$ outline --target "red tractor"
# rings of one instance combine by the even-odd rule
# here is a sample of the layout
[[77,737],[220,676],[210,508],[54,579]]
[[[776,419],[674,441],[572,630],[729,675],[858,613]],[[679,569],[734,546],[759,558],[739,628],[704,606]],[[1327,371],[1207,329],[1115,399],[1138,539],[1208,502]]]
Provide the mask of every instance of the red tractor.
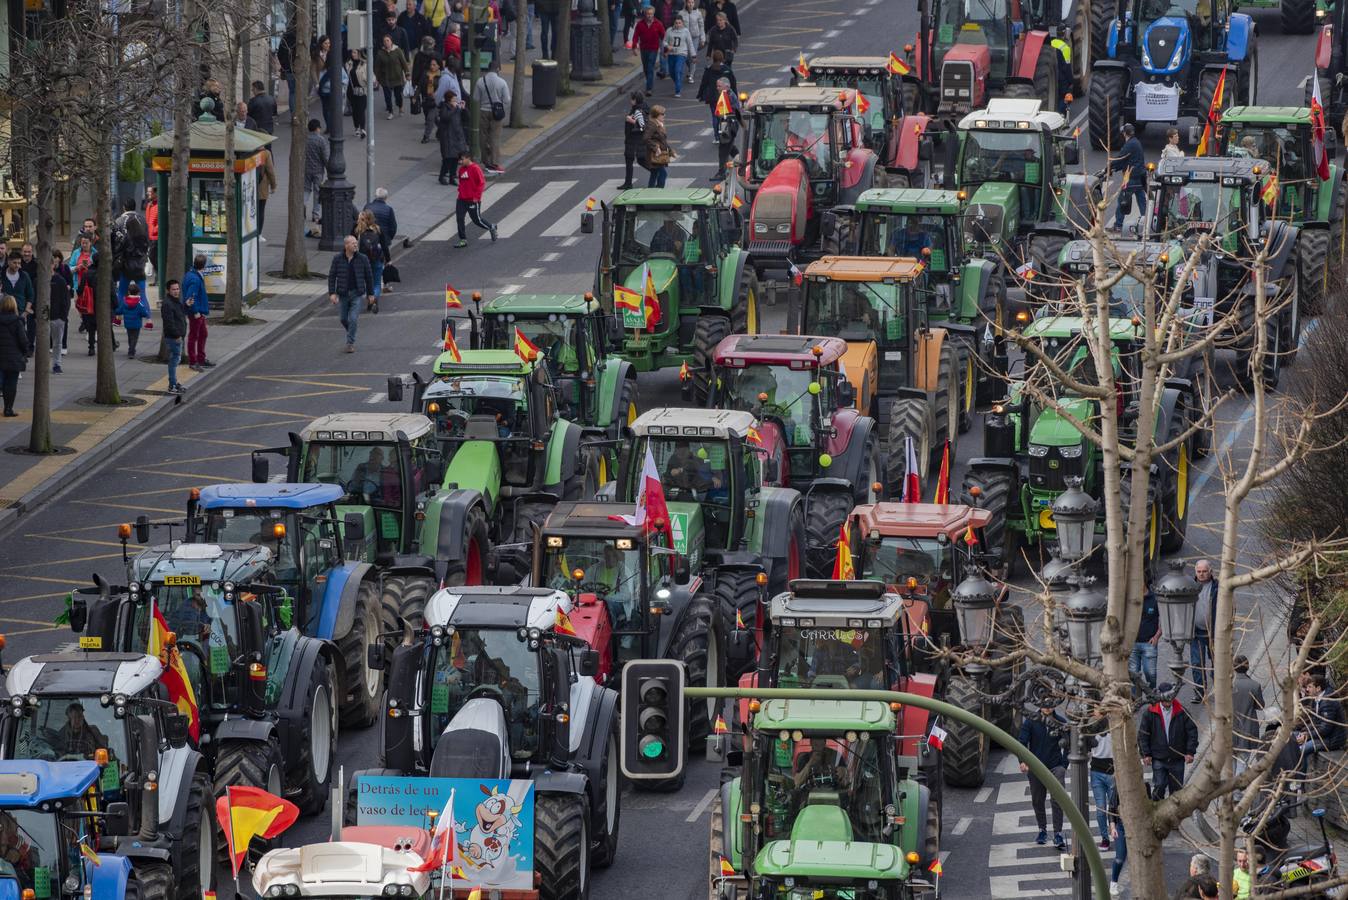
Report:
[[785,280],[793,265],[802,266],[823,254],[824,243],[835,227],[828,214],[835,206],[853,204],[861,193],[875,185],[878,156],[865,142],[862,123],[856,113],[856,90],[806,86],[758,89],[747,99],[744,110],[750,124],[743,181],[752,200],[749,222],[749,251],[760,281],[772,274],[779,280]]
[[714,350],[708,404],[712,408],[750,411],[756,418],[765,483],[796,489],[805,500],[806,570],[813,577],[827,577],[832,571],[840,528],[855,504],[875,502],[881,479],[880,443],[873,418],[857,410],[855,390],[840,365],[849,345],[837,337],[759,334],[733,335],[722,340]]

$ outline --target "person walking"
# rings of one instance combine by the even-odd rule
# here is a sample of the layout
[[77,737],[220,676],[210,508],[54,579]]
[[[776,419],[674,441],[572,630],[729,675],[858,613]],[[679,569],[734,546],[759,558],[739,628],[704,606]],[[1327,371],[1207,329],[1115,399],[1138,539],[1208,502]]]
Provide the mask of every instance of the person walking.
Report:
[[1111,791],[1108,799],[1109,829],[1108,836],[1113,846],[1114,854],[1111,871],[1110,897],[1119,896],[1122,892],[1120,878],[1126,866],[1128,852],[1125,827],[1119,809],[1120,803],[1116,785]]
[[468,150],[464,148],[459,155],[457,176],[458,190],[458,198],[456,204],[457,240],[455,248],[467,247],[465,216],[471,217],[473,223],[478,227],[489,232],[492,242],[497,240],[498,234],[496,226],[484,220],[481,215],[480,206],[485,187],[485,176],[482,170],[473,160]]
[[[146,187],[146,195],[144,207],[144,215],[149,242],[147,274],[152,274],[157,270],[158,262],[159,210],[157,189],[152,185]],[[261,213],[259,213],[259,232],[261,229]],[[275,179],[274,168],[271,176]]]
[[729,25],[734,31],[737,36],[741,35],[742,31],[736,5],[732,0],[712,0],[709,10],[709,15],[724,15]]
[[1233,726],[1232,742],[1234,774],[1239,774],[1247,767],[1247,761],[1259,746],[1261,729],[1259,717],[1265,703],[1261,684],[1249,674],[1250,663],[1245,655],[1237,655],[1233,661],[1234,674],[1232,688]]
[[128,347],[128,358],[135,359],[139,337],[142,328],[153,328],[153,321],[147,297],[142,296],[138,284],[133,282],[116,308],[116,314],[120,316],[127,335]]
[[165,293],[160,304],[160,310],[163,321],[164,337],[168,355],[167,372],[170,392],[178,394],[185,393],[185,389],[177,379],[177,367],[182,357],[183,341],[188,331],[188,313],[182,300],[180,283],[176,280],[169,280],[166,285]]
[[673,25],[665,33],[662,41],[661,50],[665,60],[666,71],[673,83],[675,99],[681,97],[689,55],[692,51],[692,36],[681,14],[674,16]]
[[427,38],[432,44],[431,49],[427,49],[424,41],[422,50],[418,50],[417,61],[423,62],[425,67],[418,76],[414,73],[414,81],[419,91],[418,98],[418,105],[424,118],[424,124],[421,143],[428,143],[435,130],[438,106],[435,100],[435,93],[440,78],[441,66],[439,58],[433,49],[433,39]]
[[640,161],[645,168],[645,133],[648,121],[649,111],[645,101],[645,93],[640,90],[633,90],[629,96],[629,110],[624,119],[624,148],[625,180],[619,187],[619,191],[633,188],[634,163]]
[[[1062,746],[1062,736],[1068,732],[1068,721],[1050,704],[1041,699],[1038,714],[1024,717],[1019,733],[1019,741],[1046,767],[1059,782],[1063,782],[1066,774],[1066,761]],[[1021,772],[1027,776],[1030,784],[1031,800],[1039,830],[1035,842],[1042,846],[1048,839],[1045,800],[1048,795],[1047,786],[1030,773],[1029,766],[1022,762],[1019,767]],[[1056,800],[1050,800],[1052,809],[1053,839],[1054,846],[1061,850],[1067,847],[1062,832],[1063,812]]]
[[533,6],[536,15],[540,22],[540,38],[539,47],[541,56],[546,59],[555,60],[558,35],[558,18],[560,7],[560,0],[534,0]]
[[718,51],[722,53],[723,61],[727,64],[731,64],[738,47],[738,32],[733,28],[728,19],[726,12],[716,12],[711,20],[712,24],[707,28],[707,35],[706,46],[708,58],[713,58],[713,54]]
[[[311,210],[310,217],[313,226],[317,226],[321,220],[321,209],[319,199],[319,189],[326,172],[329,159],[330,147],[328,140],[321,132],[321,123],[316,119],[310,119],[308,123],[308,135],[306,139],[304,159],[303,186],[304,203],[307,209]],[[310,227],[306,232],[307,236],[316,237],[320,234],[317,227]]]
[[659,104],[650,108],[650,116],[645,133],[646,165],[650,172],[648,187],[664,187],[666,183],[668,166],[677,156],[668,141],[664,120],[665,108]]
[[1180,145],[1180,133],[1178,129],[1174,127],[1169,127],[1166,133],[1166,142],[1162,149],[1161,158],[1183,158],[1185,155]]
[[278,181],[270,148],[262,148],[258,154],[257,197],[259,242],[264,243],[268,242],[261,233],[265,225],[265,211],[271,192],[278,188]]
[[1191,716],[1174,697],[1175,687],[1166,682],[1157,689],[1166,698],[1149,706],[1143,714],[1138,730],[1138,744],[1143,764],[1152,768],[1153,774],[1152,787],[1153,799],[1159,800],[1179,790],[1184,782],[1185,764],[1192,762],[1198,746],[1198,729]]
[[344,82],[354,127],[354,133],[357,138],[366,138],[366,116],[369,86],[368,68],[363,50],[352,50],[344,65]]
[[181,287],[182,295],[189,319],[186,352],[189,368],[199,372],[215,365],[206,357],[206,343],[208,335],[209,300],[204,278],[204,271],[207,260],[205,254],[195,254],[192,267],[184,276]]
[[1194,575],[1200,586],[1198,599],[1195,605],[1193,638],[1190,643],[1190,661],[1195,691],[1196,702],[1200,703],[1204,701],[1207,686],[1211,676],[1211,649],[1210,634],[1216,618],[1216,609],[1219,586],[1210,562],[1204,558],[1195,562]]
[[632,42],[632,53],[640,55],[645,81],[645,95],[651,96],[657,71],[660,52],[665,34],[664,26],[655,16],[654,8],[648,5],[642,9],[643,15],[634,28]]
[[363,299],[366,304],[373,304],[375,299],[372,273],[368,259],[359,252],[357,239],[352,236],[346,236],[342,250],[333,256],[328,277],[329,303],[338,306],[339,320],[346,331],[345,353],[354,353],[358,319]]
[[20,374],[25,370],[29,351],[25,327],[20,317],[15,297],[9,293],[0,298],[0,393],[3,397],[3,417],[14,417],[18,415],[14,408]]
[[[727,82],[733,95],[737,89],[737,79],[731,68],[725,61],[724,54],[719,50],[712,52],[709,64],[703,71],[698,88],[697,99],[708,105],[711,112],[711,122],[714,133],[717,125],[717,118],[715,108],[719,95],[718,83],[724,78]],[[738,96],[734,98],[738,103]]]
[[121,303],[126,296],[128,285],[133,281],[138,284],[142,295],[147,293],[147,275],[146,268],[149,256],[149,236],[146,221],[136,209],[135,201],[129,197],[123,201],[123,212],[113,224],[112,237],[114,271],[118,275],[117,288],[117,302]]
[[693,83],[698,59],[702,53],[706,39],[706,19],[703,11],[698,5],[698,0],[684,0],[684,6],[680,13],[691,36],[691,44],[687,61],[686,80],[689,84]]
[[370,263],[374,300],[368,305],[367,310],[374,314],[378,313],[378,301],[382,293],[382,278],[385,265],[390,256],[388,239],[381,231],[372,213],[368,210],[359,212],[353,232],[358,242],[358,248]]
[[716,85],[716,99],[712,106],[714,129],[713,133],[718,152],[718,163],[717,170],[708,180],[715,182],[724,181],[728,174],[728,165],[738,154],[738,138],[743,126],[742,110],[738,98],[734,93],[727,78],[720,78]]
[[22,254],[20,250],[14,249],[7,254],[7,264],[3,274],[0,278],[0,292],[15,299],[16,309],[25,332],[27,351],[30,355],[33,351],[32,339],[35,334],[36,312],[36,300],[35,289],[32,281],[22,267]]
[[375,76],[382,91],[386,109],[386,119],[393,120],[395,106],[399,117],[403,114],[403,105],[404,85],[412,81],[412,67],[404,49],[396,44],[391,35],[387,34],[383,37],[382,45],[375,55]]
[[1341,703],[1328,694],[1329,681],[1322,671],[1314,671],[1303,677],[1301,714],[1294,728],[1293,739],[1300,748],[1300,760],[1299,769],[1304,773],[1307,769],[1311,755],[1318,752],[1344,749],[1345,733]]
[[34,256],[35,250],[32,243],[25,241],[20,248],[20,270],[27,274],[34,289],[33,299],[26,308],[21,305],[20,310],[21,317],[25,320],[26,331],[28,339],[30,357],[35,351],[37,314],[36,313],[36,286],[39,273],[39,266]]
[[1124,219],[1135,201],[1140,221],[1144,220],[1146,205],[1146,161],[1142,146],[1135,134],[1135,127],[1130,123],[1124,123],[1122,130],[1125,141],[1117,156],[1110,158],[1110,171],[1124,173],[1117,200],[1113,230],[1121,233]]
[[252,95],[248,101],[247,108],[248,114],[254,121],[258,129],[274,135],[275,121],[278,112],[276,99],[268,93],[264,82],[258,80],[252,82]]
[[72,251],[69,261],[69,267],[72,271],[74,279],[73,289],[76,309],[80,314],[81,320],[80,330],[86,333],[88,340],[88,356],[94,356],[97,333],[95,310],[95,285],[97,277],[98,252],[89,233],[81,233],[77,247]]
[[430,36],[433,30],[428,19],[418,7],[417,0],[406,0],[405,10],[398,15],[397,24],[404,31],[413,47],[420,47],[425,37]]
[[480,77],[473,89],[473,96],[479,103],[479,132],[481,140],[483,163],[487,171],[497,175],[505,174],[500,158],[501,132],[504,121],[508,118],[512,99],[510,86],[500,73],[500,63],[494,58],[488,65],[486,73]]
[[1104,851],[1110,849],[1109,812],[1110,795],[1115,791],[1115,781],[1112,736],[1108,729],[1108,721],[1102,715],[1095,723],[1095,728],[1099,732],[1091,736],[1091,743],[1089,761],[1089,780],[1100,836],[1099,848]]
[[440,104],[436,119],[437,139],[439,143],[441,159],[439,182],[444,185],[457,184],[456,166],[460,155],[467,152],[467,145],[462,126],[462,118],[455,98],[451,93]]
[[64,257],[58,250],[51,253],[50,268],[49,336],[52,359],[52,372],[57,375],[62,373],[61,361],[65,347],[66,334],[71,307],[71,289],[67,276]]
[[1129,656],[1128,668],[1131,675],[1138,675],[1150,688],[1155,689],[1157,680],[1157,661],[1158,645],[1161,635],[1159,612],[1159,607],[1154,593],[1149,584],[1143,596],[1142,612],[1136,637]]
[[388,201],[388,189],[384,187],[377,187],[374,193],[374,199],[364,208],[373,214],[372,215],[387,243],[391,245],[398,232],[398,223],[395,211]]
[[317,82],[317,94],[323,111],[326,130],[331,133],[332,123],[343,114],[343,97],[348,97],[349,79],[349,68],[350,58],[344,60],[340,69],[340,77],[341,83],[338,90],[333,90],[326,64],[319,75]]

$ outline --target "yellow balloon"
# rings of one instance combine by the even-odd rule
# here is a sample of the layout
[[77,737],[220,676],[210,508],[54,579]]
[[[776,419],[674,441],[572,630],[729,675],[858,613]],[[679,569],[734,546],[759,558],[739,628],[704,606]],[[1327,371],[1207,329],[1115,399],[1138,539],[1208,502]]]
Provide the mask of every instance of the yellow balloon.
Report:
[[820,455],[819,459],[819,463],[822,468],[827,468],[831,466],[832,458],[830,454],[825,453]]
[[821,388],[818,382],[811,382],[808,387],[808,392],[812,395],[817,395],[821,392]]

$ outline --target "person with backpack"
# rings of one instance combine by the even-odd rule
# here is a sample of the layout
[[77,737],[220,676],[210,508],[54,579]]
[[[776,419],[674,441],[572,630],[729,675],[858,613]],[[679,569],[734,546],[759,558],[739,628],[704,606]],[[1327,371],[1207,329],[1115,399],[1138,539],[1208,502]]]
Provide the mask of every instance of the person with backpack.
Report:
[[143,328],[154,328],[148,298],[140,293],[139,285],[133,282],[129,287],[125,297],[119,301],[116,311],[126,331],[128,343],[128,358],[134,359],[140,333]]
[[718,170],[708,180],[715,182],[725,181],[728,173],[728,165],[738,154],[738,137],[743,126],[743,118],[741,105],[731,86],[728,78],[719,78],[716,85],[717,91],[712,106],[712,113],[715,126],[713,133],[718,148]]
[[136,209],[136,202],[129,197],[124,200],[122,213],[113,224],[113,256],[115,272],[118,273],[117,302],[121,303],[126,297],[128,286],[133,281],[139,285],[142,297],[147,294],[146,268],[148,264],[150,243],[148,226],[145,219]]
[[499,176],[505,172],[500,160],[501,132],[504,120],[508,117],[512,98],[510,86],[500,73],[500,65],[498,59],[492,59],[485,74],[481,76],[473,89],[473,97],[479,102],[479,126],[483,163],[488,172]]
[[639,90],[633,90],[629,98],[630,108],[624,120],[624,145],[625,179],[618,189],[625,190],[633,188],[634,163],[638,161],[645,167],[645,134],[649,113],[644,92]]
[[367,305],[367,311],[378,314],[378,301],[382,293],[382,278],[385,266],[391,256],[388,240],[375,220],[373,213],[368,209],[359,213],[353,231],[358,243],[358,250],[369,261],[372,274],[373,298]]

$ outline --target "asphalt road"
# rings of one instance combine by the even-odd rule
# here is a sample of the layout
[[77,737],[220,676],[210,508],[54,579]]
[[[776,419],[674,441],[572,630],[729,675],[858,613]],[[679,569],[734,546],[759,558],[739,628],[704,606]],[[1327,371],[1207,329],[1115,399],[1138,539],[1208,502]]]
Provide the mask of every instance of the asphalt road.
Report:
[[[591,285],[599,238],[579,234],[579,213],[587,197],[611,197],[621,179],[622,107],[599,112],[583,129],[536,164],[494,180],[487,193],[484,214],[501,228],[498,244],[479,236],[466,250],[451,249],[452,222],[442,226],[398,260],[404,283],[383,301],[379,316],[361,316],[358,352],[345,356],[337,316],[326,307],[240,371],[201,384],[163,425],[152,425],[119,456],[79,477],[59,499],[19,521],[0,541],[0,630],[7,635],[9,661],[68,642],[71,635],[49,626],[66,591],[98,572],[115,579],[123,572],[114,526],[144,513],[153,519],[180,516],[190,487],[249,478],[249,450],[285,442],[285,433],[321,414],[351,410],[393,411],[383,397],[386,375],[428,365],[437,349],[443,285],[450,280],[463,292],[582,291]],[[1056,856],[1030,844],[1033,830],[1024,778],[1004,756],[996,773],[981,791],[946,790],[944,888],[949,896],[1013,898],[1067,894],[1068,879],[1058,871]],[[715,764],[697,762],[682,793],[672,796],[626,792],[618,863],[595,877],[594,897],[615,899],[657,891],[668,898],[705,897],[708,805],[718,777]],[[884,54],[910,40],[916,23],[916,5],[902,0],[763,0],[742,15],[745,38],[735,66],[743,89],[786,81],[785,70],[800,50]],[[1313,39],[1280,35],[1277,10],[1254,12],[1262,27],[1260,102],[1298,104]],[[705,184],[714,160],[706,109],[691,97],[673,100],[669,81],[659,81],[654,101],[667,105],[670,137],[683,156],[670,171],[670,185]],[[1222,512],[1215,458],[1199,465],[1186,558],[1210,553],[1218,543],[1211,530]],[[1214,443],[1238,454],[1248,438],[1249,407],[1238,401],[1223,414]],[[343,734],[338,759],[351,770],[375,763],[374,730]],[[642,407],[680,403],[673,371],[642,377]],[[304,819],[286,838],[294,844],[324,839],[327,817]],[[958,443],[957,462],[981,453],[978,425]],[[427,178],[427,190],[441,192],[446,215],[453,213],[453,191]],[[765,331],[784,326],[784,309],[766,310]],[[1143,136],[1150,154],[1158,153],[1163,131],[1156,127]],[[1183,868],[1184,849],[1176,845],[1166,867]],[[1087,171],[1102,167],[1098,154],[1087,154]],[[1084,120],[1084,105],[1078,101],[1072,119]]]

